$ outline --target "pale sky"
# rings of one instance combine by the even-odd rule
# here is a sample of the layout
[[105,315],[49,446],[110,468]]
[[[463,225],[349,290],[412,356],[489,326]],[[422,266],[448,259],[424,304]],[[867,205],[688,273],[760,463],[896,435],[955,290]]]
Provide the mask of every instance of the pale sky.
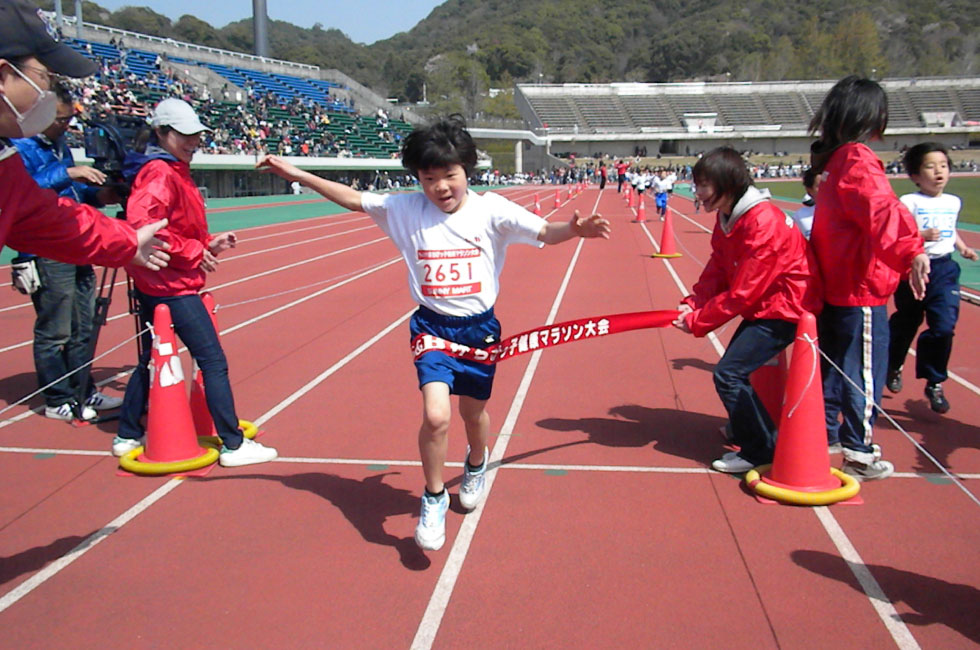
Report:
[[[282,20],[308,29],[318,22],[326,29],[337,28],[355,42],[369,44],[411,29],[445,0],[266,0],[270,20]],[[217,28],[252,15],[252,4],[250,0],[220,0],[203,3],[199,0],[96,0],[99,5],[113,12],[124,6],[144,6],[175,21],[184,14],[191,14]]]

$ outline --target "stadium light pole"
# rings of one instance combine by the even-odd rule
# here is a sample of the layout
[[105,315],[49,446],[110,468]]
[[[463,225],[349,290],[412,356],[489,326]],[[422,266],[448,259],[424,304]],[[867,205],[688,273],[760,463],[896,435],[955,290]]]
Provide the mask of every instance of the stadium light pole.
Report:
[[256,56],[268,58],[268,26],[267,5],[266,0],[253,0],[253,16],[254,52]]
[[80,40],[83,38],[82,31],[82,24],[83,20],[82,13],[82,0],[75,0],[74,5],[75,9],[76,27],[76,38]]

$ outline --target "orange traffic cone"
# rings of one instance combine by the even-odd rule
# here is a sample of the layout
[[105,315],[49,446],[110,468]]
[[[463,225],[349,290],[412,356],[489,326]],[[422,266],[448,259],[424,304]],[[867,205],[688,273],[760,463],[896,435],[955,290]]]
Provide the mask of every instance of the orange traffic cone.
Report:
[[785,349],[750,375],[750,383],[764,405],[774,424],[779,423],[781,419],[782,405],[788,371]]
[[636,206],[635,197],[635,193],[633,190],[631,185],[629,185],[627,191],[627,205],[630,209]]
[[[217,432],[207,404],[202,372],[195,362],[190,389],[189,402],[195,428],[198,436],[217,436]],[[211,292],[205,292],[200,295],[204,305],[210,315],[216,332],[217,328],[215,303]]]
[[150,382],[145,451],[137,460],[144,463],[171,463],[193,459],[205,455],[209,451],[199,446],[186,390],[169,308],[161,304],[154,310],[154,333],[150,372]]
[[560,192],[561,194],[560,189],[556,189],[554,203],[554,208],[558,209],[561,205]]
[[682,256],[676,251],[672,221],[672,214],[668,211],[664,220],[659,252],[651,255],[656,258],[674,258]]
[[646,212],[645,203],[643,195],[639,195],[636,218],[633,222],[646,222],[645,216]]
[[815,316],[805,312],[799,321],[787,381],[773,462],[770,468],[761,467],[746,473],[746,482],[758,495],[781,502],[800,505],[826,505],[852,499],[861,487],[855,479],[830,468]]
[[539,194],[535,193],[534,198],[534,204],[533,213],[539,217],[542,213],[538,195]]

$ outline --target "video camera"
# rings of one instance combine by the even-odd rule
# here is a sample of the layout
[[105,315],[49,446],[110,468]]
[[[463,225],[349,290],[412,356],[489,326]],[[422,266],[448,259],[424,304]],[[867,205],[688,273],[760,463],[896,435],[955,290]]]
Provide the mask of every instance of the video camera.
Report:
[[123,165],[128,152],[136,149],[139,136],[148,127],[145,118],[138,116],[106,113],[87,120],[84,132],[84,143],[86,155],[94,161],[93,166],[105,174],[108,180],[107,185],[111,187],[124,202],[129,193],[129,185],[123,177]]

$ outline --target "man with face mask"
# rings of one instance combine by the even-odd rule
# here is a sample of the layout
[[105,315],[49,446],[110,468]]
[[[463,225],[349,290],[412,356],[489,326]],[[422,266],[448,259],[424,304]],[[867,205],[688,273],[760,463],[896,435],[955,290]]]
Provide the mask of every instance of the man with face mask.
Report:
[[55,31],[47,25],[38,9],[26,0],[0,0],[0,245],[6,244],[17,250],[72,264],[94,263],[114,267],[131,263],[157,270],[167,265],[169,257],[162,242],[154,237],[155,232],[166,225],[166,220],[134,230],[124,222],[106,217],[96,210],[39,188],[27,172],[16,150],[7,139],[31,137],[40,133],[54,121],[57,101],[50,89],[53,76],[85,77],[97,71],[96,64],[55,39]]
[[[91,265],[74,265],[36,256],[32,261],[40,279],[39,288],[30,294],[37,316],[35,323],[33,352],[39,386],[44,387],[45,417],[70,421],[77,411],[82,419],[89,420],[96,417],[96,410],[118,408],[123,400],[99,393],[88,381],[84,395],[77,395],[81,406],[73,408],[76,395],[81,392],[79,374],[67,376],[69,372],[80,368],[92,360],[91,348],[95,303],[95,274]],[[42,133],[33,137],[13,140],[28,171],[40,187],[54,190],[60,195],[97,207],[119,202],[113,190],[103,186],[106,176],[95,168],[75,165],[71,151],[64,136],[75,115],[73,100],[66,85],[58,81],[53,89],[57,98],[56,119]]]

